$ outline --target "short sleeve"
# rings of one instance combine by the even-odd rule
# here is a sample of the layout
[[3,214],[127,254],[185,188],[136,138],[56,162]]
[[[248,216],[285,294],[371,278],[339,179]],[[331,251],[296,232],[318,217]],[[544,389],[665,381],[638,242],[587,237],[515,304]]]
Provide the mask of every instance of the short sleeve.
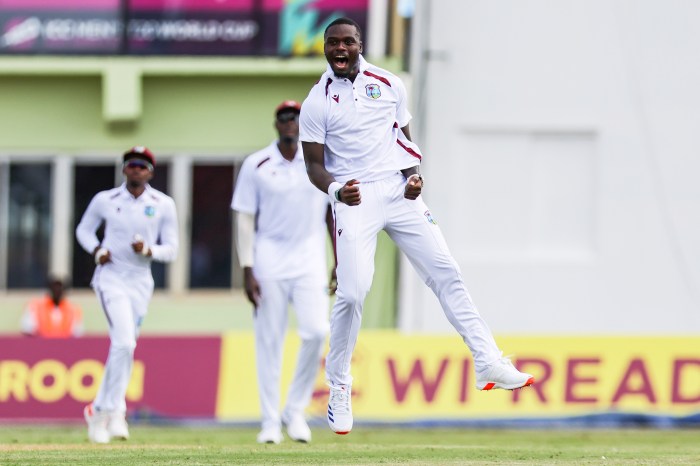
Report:
[[408,124],[412,118],[412,116],[408,110],[408,101],[406,88],[401,80],[397,78],[396,86],[396,90],[398,94],[397,99],[397,109],[396,116],[397,122],[400,128],[402,128]]
[[258,209],[258,200],[257,191],[254,180],[254,171],[252,158],[248,157],[242,165],[241,170],[236,181],[231,206],[231,208],[239,212],[255,215]]
[[306,100],[303,102],[300,115],[299,132],[299,140],[305,142],[309,142],[325,144],[326,134],[326,122],[324,109],[325,105],[325,99],[318,93],[318,83],[312,90]]

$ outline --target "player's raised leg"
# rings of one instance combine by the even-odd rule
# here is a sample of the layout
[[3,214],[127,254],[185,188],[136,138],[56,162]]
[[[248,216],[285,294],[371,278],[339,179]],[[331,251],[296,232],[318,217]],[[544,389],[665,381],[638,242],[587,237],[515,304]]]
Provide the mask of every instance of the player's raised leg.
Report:
[[474,304],[462,278],[458,265],[451,255],[440,229],[421,197],[415,200],[403,199],[403,181],[399,180],[392,207],[388,209],[391,216],[387,231],[391,237],[406,255],[420,276],[436,295],[448,320],[463,338],[473,355],[477,381],[477,390],[489,390],[494,388],[513,389],[529,385],[534,381],[533,376],[517,371],[507,358],[503,358],[490,330]]

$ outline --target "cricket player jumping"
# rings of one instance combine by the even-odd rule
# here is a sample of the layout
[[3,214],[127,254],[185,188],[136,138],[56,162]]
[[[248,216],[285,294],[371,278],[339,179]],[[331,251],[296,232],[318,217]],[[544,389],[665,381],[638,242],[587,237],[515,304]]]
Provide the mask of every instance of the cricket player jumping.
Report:
[[387,71],[367,63],[362,56],[361,32],[357,23],[348,18],[340,18],[330,23],[324,34],[324,52],[329,65],[302,105],[300,132],[309,178],[317,188],[328,194],[334,204],[338,286],[337,297],[331,316],[330,348],[326,361],[326,373],[330,389],[328,420],[330,428],[338,434],[347,434],[352,428],[350,362],[360,328],[363,304],[372,282],[377,233],[383,228],[406,255],[423,280],[437,296],[449,321],[463,338],[474,356],[477,390],[514,389],[532,384],[535,379],[529,374],[519,372],[508,359],[503,357],[489,329],[474,305],[438,226],[421,197],[423,181],[418,169],[422,155],[417,146],[411,142],[408,124],[411,116],[407,109],[407,93],[400,79]]

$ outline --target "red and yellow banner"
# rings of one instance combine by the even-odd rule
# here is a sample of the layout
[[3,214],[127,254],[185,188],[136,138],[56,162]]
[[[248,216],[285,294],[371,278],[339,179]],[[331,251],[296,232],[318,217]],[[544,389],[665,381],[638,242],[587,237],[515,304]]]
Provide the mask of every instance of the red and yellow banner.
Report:
[[[677,418],[700,414],[700,337],[503,337],[496,339],[504,352],[516,354],[511,358],[517,367],[534,375],[537,382],[529,388],[513,392],[505,391],[477,392],[471,355],[458,336],[403,335],[392,331],[362,331],[353,357],[353,408],[356,421],[393,421],[507,419],[554,419],[595,414],[638,414]],[[258,421],[259,409],[253,333],[244,332],[215,337],[142,337],[136,349],[134,371],[126,398],[130,413],[178,418],[195,417],[234,421]],[[0,337],[0,418],[81,418],[83,405],[91,401],[96,393],[109,346],[108,338],[88,338],[65,340],[45,340],[20,337]],[[282,403],[294,371],[299,340],[292,332],[286,339],[281,383]],[[309,415],[325,417],[328,389],[324,382],[322,359]]]

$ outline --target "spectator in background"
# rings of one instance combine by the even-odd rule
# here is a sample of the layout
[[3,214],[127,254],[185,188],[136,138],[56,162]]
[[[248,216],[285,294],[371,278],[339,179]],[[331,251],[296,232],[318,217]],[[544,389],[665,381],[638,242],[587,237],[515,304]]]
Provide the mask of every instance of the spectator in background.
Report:
[[[254,307],[254,326],[259,393],[263,428],[256,438],[259,443],[280,443],[282,439],[281,426],[285,424],[291,440],[307,443],[311,440],[311,433],[304,417],[304,411],[311,400],[315,379],[319,371],[323,347],[328,330],[329,299],[326,284],[327,271],[325,229],[330,233],[333,229],[328,200],[308,181],[303,155],[298,140],[300,103],[286,100],[275,109],[275,125],[279,139],[245,159],[237,179],[231,207],[237,212],[237,248],[240,263],[244,270],[244,284],[246,295]],[[301,342],[295,373],[289,389],[285,408],[280,416],[280,377],[284,339],[286,334],[288,306],[291,302],[295,308]],[[335,290],[333,273],[331,277],[331,291]]]
[[[127,151],[123,156],[123,171],[126,181],[121,186],[97,193],[88,206],[76,230],[77,241],[94,259],[96,266],[91,284],[96,293],[109,325],[110,347],[102,380],[95,401],[84,408],[84,416],[88,425],[88,438],[94,443],[107,443],[114,438],[126,440],[129,436],[126,414],[126,391],[131,375],[135,349],[140,327],[148,309],[154,287],[151,265],[152,261],[171,262],[176,258],[179,244],[175,203],[169,196],[151,187],[148,183],[154,175],[155,157],[150,150],[141,145]],[[105,222],[104,238],[101,243],[95,232]]]
[[51,278],[48,283],[48,294],[44,297],[32,299],[28,304],[21,320],[21,332],[26,335],[47,338],[66,338],[82,336],[84,329],[81,308],[69,301],[65,296],[66,287],[63,281],[57,278]]

